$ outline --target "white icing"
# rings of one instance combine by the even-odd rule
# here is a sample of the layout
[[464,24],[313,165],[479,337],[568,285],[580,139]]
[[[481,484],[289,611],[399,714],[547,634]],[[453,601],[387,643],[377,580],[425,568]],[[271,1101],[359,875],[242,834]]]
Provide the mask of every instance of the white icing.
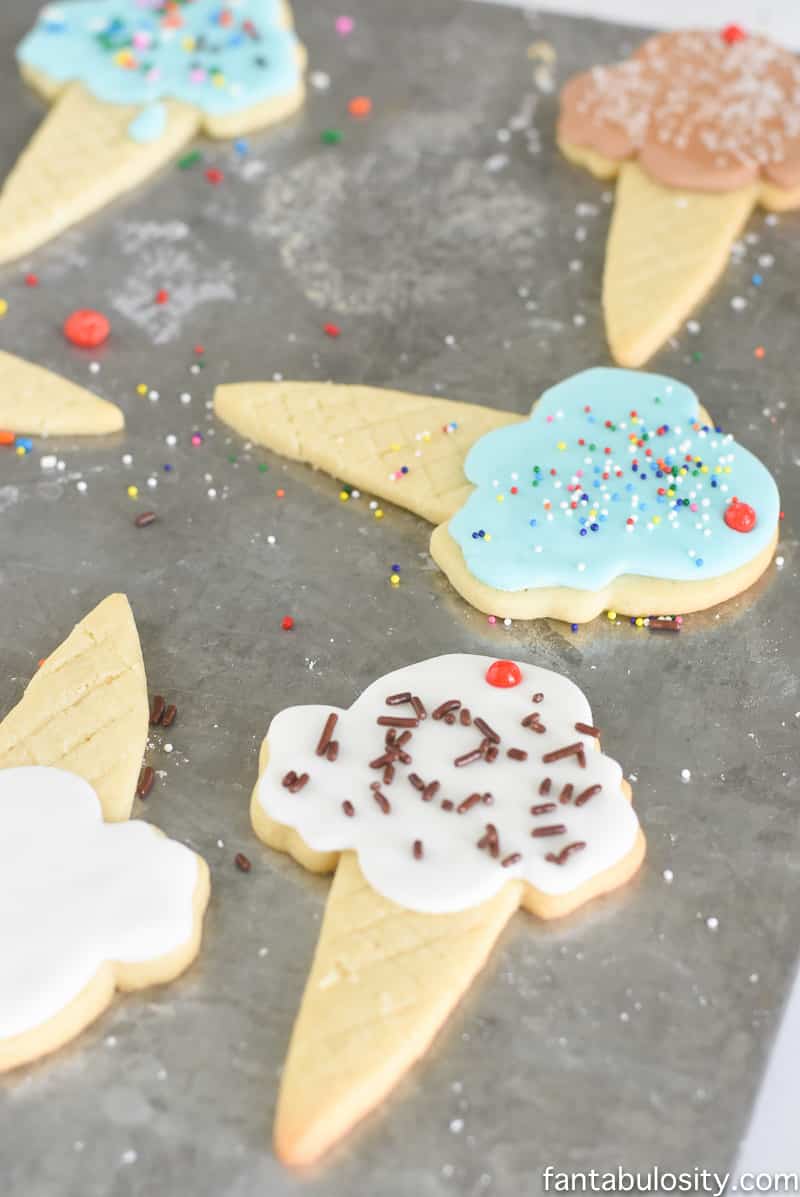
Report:
[[[356,850],[365,877],[376,890],[406,908],[431,913],[461,911],[489,899],[509,880],[520,878],[547,895],[563,895],[622,860],[634,846],[639,822],[623,792],[621,766],[597,750],[595,738],[575,731],[575,723],[593,724],[588,700],[572,682],[553,672],[518,661],[522,684],[504,690],[485,681],[491,657],[456,654],[431,659],[394,671],[370,685],[347,711],[323,706],[292,707],[275,716],[268,733],[269,761],[258,787],[258,801],[270,818],[296,829],[308,846],[318,851]],[[414,717],[411,705],[386,706],[386,697],[405,690],[419,696],[428,712],[404,747],[413,759],[408,766],[396,761],[394,782],[380,786],[392,809],[383,814],[369,787],[383,775],[368,764],[383,754],[386,728],[376,725],[377,716]],[[501,737],[498,759],[456,767],[453,759],[475,748],[483,737],[475,727],[432,720],[432,712],[448,699],[458,699]],[[340,748],[335,763],[315,754],[321,732],[332,709],[339,716],[333,735]],[[478,804],[464,814],[442,810],[443,798],[458,804],[475,791],[493,794],[493,805]],[[575,756],[544,765],[542,755],[579,741],[583,743],[586,765],[582,768]],[[582,806],[558,801],[567,783],[574,785],[573,798],[596,783],[603,789]],[[407,778],[410,771],[441,786],[433,801],[425,802]],[[499,834],[500,858],[476,847],[490,822]],[[546,861],[546,856],[577,840],[588,845],[559,865]],[[309,782],[293,794],[281,782],[288,772],[309,773]],[[564,835],[532,839],[533,827],[565,823]],[[535,709],[547,731],[538,735],[520,724]],[[529,808],[552,800],[557,806],[550,814],[534,816]],[[505,753],[513,746],[529,753],[525,761],[512,761]],[[552,778],[551,793],[540,797],[538,788],[545,777]],[[499,861],[519,851],[521,862],[504,868]],[[423,858],[414,859],[413,841],[422,840]],[[356,813],[348,818],[341,805],[351,801]],[[531,702],[535,693],[544,694],[541,703]]]
[[23,767],[0,770],[0,1040],[34,1029],[57,1014],[79,995],[105,961],[137,963],[156,959],[186,944],[193,931],[193,899],[198,877],[197,857],[188,849],[141,822],[104,824],[97,794],[85,780],[63,770],[41,767]]

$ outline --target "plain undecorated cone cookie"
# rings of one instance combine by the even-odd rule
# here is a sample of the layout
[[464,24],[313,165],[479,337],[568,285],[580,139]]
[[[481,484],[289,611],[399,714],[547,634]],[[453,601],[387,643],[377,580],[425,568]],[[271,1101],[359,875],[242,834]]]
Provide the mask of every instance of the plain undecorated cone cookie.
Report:
[[343,853],[332,884],[312,968],[296,1022],[281,1083],[274,1137],[277,1156],[289,1165],[303,1166],[314,1162],[382,1099],[423,1053],[484,964],[503,929],[519,904],[519,886],[508,886],[491,900],[463,913],[433,915],[412,913],[383,897],[365,882],[354,853]]
[[146,743],[149,714],[145,672],[137,629],[127,597],[117,593],[106,598],[77,625],[65,641],[44,661],[19,702],[0,725],[0,769],[23,765],[53,766],[79,775],[91,784],[98,795],[106,821],[121,821],[129,818]]
[[31,251],[149,178],[194,138],[199,126],[199,116],[191,106],[172,100],[163,102],[167,120],[162,135],[150,143],[136,143],[128,133],[142,106],[105,103],[94,96],[79,82],[64,87],[0,191],[0,262],[10,261]]
[[121,430],[124,426],[124,416],[120,408],[56,374],[14,355],[0,351],[0,427],[16,433],[43,436],[74,435],[103,435]]
[[256,383],[223,385],[215,392],[214,413],[242,435],[290,459],[308,463],[350,485],[393,502],[436,524],[448,519],[462,505],[472,488],[464,476],[464,461],[471,446],[489,431],[522,420],[520,416],[480,406],[360,385],[304,382]]
[[651,179],[636,163],[625,164],[619,172],[614,210],[607,246],[603,285],[603,307],[609,345],[614,360],[625,367],[640,367],[682,324],[723,271],[729,259],[731,249],[758,201],[758,183],[735,191],[718,194],[674,190]]

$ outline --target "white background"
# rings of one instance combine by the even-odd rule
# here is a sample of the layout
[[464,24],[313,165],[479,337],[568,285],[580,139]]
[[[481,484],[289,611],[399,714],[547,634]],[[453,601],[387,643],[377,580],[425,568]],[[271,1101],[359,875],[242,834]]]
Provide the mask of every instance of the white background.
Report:
[[[653,28],[714,27],[737,23],[747,30],[764,33],[796,50],[800,50],[800,0],[649,0],[541,0],[484,0],[495,3],[514,3],[519,7],[542,11],[555,11]],[[800,980],[798,976],[773,1050],[767,1072],[734,1174],[766,1172],[800,1172],[800,1020]],[[681,1161],[675,1167],[704,1167],[703,1161]]]
[[557,11],[647,27],[675,28],[680,26],[713,27],[736,23],[746,29],[767,34],[793,49],[800,50],[800,0],[649,0],[580,0],[488,0],[497,3],[515,3],[532,10]]

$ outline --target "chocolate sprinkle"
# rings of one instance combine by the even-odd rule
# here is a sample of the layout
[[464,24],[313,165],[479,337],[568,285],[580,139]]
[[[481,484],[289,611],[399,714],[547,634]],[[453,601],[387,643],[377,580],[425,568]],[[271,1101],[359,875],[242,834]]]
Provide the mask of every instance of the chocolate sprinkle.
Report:
[[413,772],[408,775],[408,780],[415,789],[423,792],[426,787],[424,782],[422,779],[417,773]]
[[574,787],[571,783],[567,783],[563,788],[559,797],[559,803],[565,804],[569,802],[573,793]]
[[507,868],[519,862],[522,858],[520,853],[516,852],[509,855],[502,860],[501,865],[503,868]]
[[507,752],[508,757],[516,761],[523,761],[527,760],[528,754],[526,751],[516,748],[510,748]]
[[419,696],[415,695],[411,697],[411,703],[414,709],[417,719],[421,721],[427,718],[427,712]]
[[485,752],[485,758],[488,763],[492,763],[498,758],[499,751],[495,743],[490,743]]
[[575,799],[575,806],[579,807],[583,805],[587,802],[594,796],[602,790],[602,784],[595,784],[580,793]]
[[597,727],[581,722],[577,722],[575,725],[575,730],[583,734],[597,738],[601,735],[600,731]]
[[251,862],[247,856],[244,853],[238,852],[234,858],[234,862],[238,870],[244,873],[249,873],[252,867]]
[[375,800],[384,814],[390,813],[391,809],[391,805],[388,799],[382,793],[379,789],[375,788],[372,791]]
[[436,779],[424,787],[421,797],[423,801],[428,802],[433,799],[440,788],[440,784]]
[[334,762],[337,760],[339,751],[339,744],[338,740],[332,740],[329,744],[326,751],[326,759],[330,762]]
[[338,715],[332,711],[328,716],[316,748],[316,755],[321,756],[325,755],[338,719]]
[[453,801],[446,799],[441,802],[441,809],[448,812],[452,811],[454,807]]
[[284,775],[281,783],[283,787],[288,788],[297,780],[297,773],[293,770],[291,770]]
[[543,763],[552,763],[575,754],[581,767],[585,769],[586,763],[585,754],[582,742],[576,742],[545,754],[542,758]]
[[385,699],[386,705],[400,705],[411,701],[412,697],[410,690],[389,696]]
[[551,778],[547,777],[540,783],[539,789],[539,795],[543,796],[549,793],[551,788]]
[[559,853],[548,853],[545,858],[549,862],[561,865],[564,864],[570,855],[586,848],[586,842],[578,841],[565,846]]
[[295,777],[295,778],[288,786],[289,791],[294,794],[301,791],[309,781],[309,775],[307,772]]
[[476,717],[474,721],[475,726],[491,741],[496,744],[500,742],[500,737],[488,723],[480,717]]
[[461,767],[482,759],[484,755],[481,747],[470,751],[454,759],[454,763],[455,767]]
[[543,701],[544,696],[542,692],[538,692],[532,695],[532,701],[535,703],[539,703]]
[[459,804],[456,809],[459,814],[465,813],[473,807],[481,802],[481,794],[476,792],[470,795]]
[[175,704],[169,704],[164,711],[161,721],[161,726],[166,729],[170,727],[174,722],[177,715],[177,708]]
[[152,791],[155,779],[155,771],[150,765],[142,767],[136,790],[136,796],[142,799],[146,799]]
[[459,720],[461,725],[466,726],[470,726],[472,722],[471,712],[470,712],[469,708],[463,707],[459,713]]
[[530,809],[530,813],[534,815],[541,815],[552,812],[557,809],[557,804],[553,802],[549,802],[532,806]]
[[165,699],[158,694],[153,697],[149,721],[151,726],[156,726],[160,724],[166,707]]
[[542,734],[546,732],[546,727],[540,721],[540,716],[535,712],[525,717],[521,722],[521,725],[538,734]]
[[413,855],[416,860],[422,859],[423,855],[423,842],[418,839],[413,842]]
[[151,511],[147,511],[135,516],[134,523],[137,528],[144,528],[149,526],[156,522],[158,518],[155,512]]
[[433,720],[439,720],[452,711],[457,711],[461,706],[460,700],[452,699],[444,702],[435,709],[432,716]]
[[567,830],[566,824],[553,824],[534,829],[531,833],[532,838],[546,837],[565,834]]
[[349,800],[342,801],[342,808],[345,815],[349,817],[353,817],[355,813],[355,809],[353,805]]
[[408,717],[380,716],[376,721],[378,725],[393,728],[415,728],[419,725],[417,718]]

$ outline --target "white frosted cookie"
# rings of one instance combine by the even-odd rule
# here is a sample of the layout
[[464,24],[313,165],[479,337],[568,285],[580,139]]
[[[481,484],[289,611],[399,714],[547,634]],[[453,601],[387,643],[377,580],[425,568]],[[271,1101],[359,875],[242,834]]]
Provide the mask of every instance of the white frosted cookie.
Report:
[[505,924],[520,905],[541,918],[557,918],[625,883],[640,868],[646,845],[619,765],[599,751],[599,733],[584,694],[567,678],[530,664],[451,654],[399,669],[371,684],[347,711],[320,706],[290,708],[274,717],[261,751],[260,777],[253,794],[251,816],[258,837],[316,872],[336,870],[314,961],[283,1073],[275,1127],[276,1152],[289,1165],[311,1164],[383,1098],[427,1046],[485,962]]
[[609,346],[614,359],[623,366],[640,366],[675,332],[725,269],[732,245],[757,204],[776,211],[800,207],[800,64],[795,56],[767,39],[730,26],[718,31],[683,31],[652,36],[626,62],[597,67],[569,80],[562,92],[557,140],[565,157],[603,179],[618,178],[615,206],[606,251],[603,304]]
[[23,255],[144,181],[176,156],[199,132],[218,138],[238,137],[286,117],[303,103],[306,53],[294,33],[287,0],[240,0],[226,7],[215,0],[196,0],[179,6],[166,0],[61,0],[44,8],[35,26],[16,50],[24,79],[52,105],[51,111],[18,161],[0,194],[0,262]]
[[136,627],[125,595],[114,595],[101,602],[43,664],[19,703],[0,725],[0,1073],[52,1052],[75,1037],[108,1007],[116,990],[132,990],[171,980],[187,968],[199,950],[203,917],[209,894],[208,868],[202,858],[148,824],[127,822],[146,739],[148,712],[145,677]]
[[14,355],[0,351],[0,429],[16,433],[41,436],[106,435],[123,429],[125,421],[120,408],[50,371]]
[[508,412],[371,388],[308,383],[255,383],[218,387],[214,411],[241,434],[291,458],[307,462],[436,523],[430,552],[456,589],[479,611],[517,619],[551,617],[582,624],[607,609],[634,616],[658,613],[683,614],[716,605],[748,589],[767,568],[776,546],[780,508],[778,490],[768,470],[729,434],[718,428],[688,386],[665,376],[615,369],[590,369],[544,392],[527,420]]

